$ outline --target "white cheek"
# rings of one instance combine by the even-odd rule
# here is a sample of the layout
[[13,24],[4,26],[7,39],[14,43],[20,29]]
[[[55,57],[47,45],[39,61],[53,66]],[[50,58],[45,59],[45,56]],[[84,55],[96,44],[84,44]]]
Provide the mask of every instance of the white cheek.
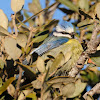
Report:
[[66,35],[61,33],[53,32],[53,35],[59,37],[65,37],[70,38],[72,37],[68,34],[66,34]]

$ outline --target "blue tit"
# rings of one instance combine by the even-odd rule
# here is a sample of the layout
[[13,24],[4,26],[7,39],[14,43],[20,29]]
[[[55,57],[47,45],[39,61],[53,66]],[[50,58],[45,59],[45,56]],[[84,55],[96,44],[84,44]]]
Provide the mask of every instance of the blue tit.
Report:
[[[55,58],[54,62],[50,60],[47,64],[46,68],[47,66],[47,68],[50,67],[50,69],[49,73],[53,73],[53,71],[57,69],[59,66],[64,66],[60,68],[59,68],[60,69],[56,71],[56,74],[59,75],[61,74],[62,75],[64,74],[65,76],[66,72],[70,71],[72,67],[74,67],[81,54],[83,50],[82,46],[81,45],[78,40],[77,40],[73,38],[74,36],[73,37],[74,33],[74,29],[73,25],[69,22],[65,21],[62,21],[62,23],[57,25],[54,32],[52,32],[52,34],[37,48],[31,51],[30,54],[31,55],[35,53],[42,57],[44,61],[47,59],[48,59],[48,55],[50,55],[54,57]],[[64,57],[58,62],[61,64],[56,65],[58,64],[53,64],[56,63],[56,57],[58,60],[59,56],[60,53],[63,53]]]

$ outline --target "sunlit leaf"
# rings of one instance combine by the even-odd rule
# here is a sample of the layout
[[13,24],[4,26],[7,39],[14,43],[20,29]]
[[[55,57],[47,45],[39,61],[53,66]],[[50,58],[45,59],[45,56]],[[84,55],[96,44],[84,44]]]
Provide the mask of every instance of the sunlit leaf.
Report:
[[16,41],[21,47],[25,47],[25,46],[27,42],[27,36],[24,34],[18,34],[17,39],[16,37]]
[[24,100],[28,94],[30,94],[32,91],[32,89],[28,89],[21,91],[21,93],[19,95],[17,100]]
[[70,94],[69,98],[72,98],[77,96],[84,91],[85,88],[87,84],[80,81],[82,80],[78,79],[75,83],[75,91],[71,96]]
[[18,48],[17,48],[16,44],[17,44],[16,40],[10,37],[5,37],[4,41],[4,45],[6,53],[12,58],[15,60],[19,58],[21,54],[21,50]]
[[85,26],[89,24],[89,19],[88,18],[84,20],[77,24],[78,28],[79,27]]
[[68,84],[67,84],[60,89],[61,92],[63,96],[69,97],[72,96],[75,91],[75,83],[70,83]]
[[0,60],[0,68],[3,69],[4,68],[4,64],[5,64],[3,60],[1,58]]
[[48,34],[44,34],[46,35],[42,35],[32,39],[32,42],[34,43],[38,42],[36,43],[41,42],[48,36]]
[[95,14],[97,14],[97,16],[100,20],[100,2],[98,3],[97,4],[95,8]]
[[78,7],[71,2],[72,1],[66,0],[56,0],[68,7],[72,10],[79,12],[78,11]]
[[85,9],[87,12],[89,9],[89,1],[87,0],[79,0],[78,4],[79,2],[79,6],[81,9]]
[[9,32],[4,28],[1,26],[0,27],[0,35],[3,36],[8,36],[6,35],[10,36]]
[[24,4],[24,0],[11,0],[11,8],[15,13],[21,10]]
[[15,77],[13,77],[9,78],[6,82],[3,83],[2,87],[0,87],[0,96],[5,90],[6,92],[7,87],[15,80]]
[[0,26],[1,26],[7,30],[8,28],[8,19],[6,15],[4,13],[2,9],[0,9]]
[[37,65],[38,70],[43,73],[45,71],[45,67],[44,60],[40,57],[38,57],[36,67]]

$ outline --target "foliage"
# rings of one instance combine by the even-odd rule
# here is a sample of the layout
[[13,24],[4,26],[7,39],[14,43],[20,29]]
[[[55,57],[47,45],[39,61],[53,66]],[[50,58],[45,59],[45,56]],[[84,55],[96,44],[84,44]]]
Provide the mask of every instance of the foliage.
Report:
[[[41,5],[39,0],[33,0],[33,2],[28,4],[30,10],[22,9],[24,4],[24,0],[11,0],[11,7],[14,12],[15,13],[11,16],[13,20],[9,21],[7,17],[0,8],[0,100],[3,100],[9,98],[13,100],[22,100],[30,98],[33,100],[39,100],[37,99],[46,100],[52,99],[57,100],[69,99],[74,100],[82,100],[83,96],[86,91],[86,86],[90,86],[92,87],[99,82],[100,71],[98,69],[100,66],[100,47],[99,45],[95,54],[90,55],[91,62],[86,62],[83,67],[86,66],[88,67],[80,71],[79,75],[75,77],[68,76],[68,72],[74,67],[82,52],[86,50],[87,46],[92,34],[95,24],[100,24],[99,19],[100,21],[100,14],[99,10],[100,8],[100,4],[99,0],[55,0],[55,3],[49,6],[51,0],[45,0],[46,2],[45,4],[46,8],[42,9]],[[73,43],[71,45],[70,41],[63,45],[46,53],[42,56],[34,55],[30,55],[30,52],[39,46],[46,39],[56,26],[60,20],[52,19],[53,15],[56,9],[58,9],[67,15],[62,18],[62,19],[73,22],[75,30],[75,36],[77,40],[72,39]],[[99,98],[98,97],[96,93],[93,97],[88,96],[89,100],[95,99]],[[27,62],[28,60],[28,64],[24,65],[23,62],[26,58]],[[76,58],[76,61],[69,60],[72,58]],[[8,32],[8,26],[11,30],[11,33]],[[76,50],[75,52],[71,52],[72,49]],[[29,12],[34,15],[30,16]],[[59,6],[61,5],[66,5],[63,7]],[[77,46],[80,49],[76,49]],[[79,55],[75,55],[76,52]],[[99,37],[99,31],[98,34]]]

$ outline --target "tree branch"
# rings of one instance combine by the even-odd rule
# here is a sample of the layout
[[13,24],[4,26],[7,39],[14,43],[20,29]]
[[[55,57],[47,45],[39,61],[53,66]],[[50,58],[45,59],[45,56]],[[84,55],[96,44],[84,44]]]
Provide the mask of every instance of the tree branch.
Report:
[[99,83],[95,85],[90,91],[86,92],[83,96],[84,99],[86,100],[88,95],[92,96],[91,97],[99,90],[100,90],[100,83]]
[[99,46],[100,40],[100,36],[98,39],[97,36],[98,31],[100,31],[100,25],[95,25],[91,38],[87,45],[87,50],[83,52],[79,58],[79,60],[77,62],[76,66],[72,68],[73,69],[69,72],[69,76],[74,77],[78,74],[83,67],[86,60],[89,58],[90,54],[92,54],[96,52],[97,48],[98,44]]

